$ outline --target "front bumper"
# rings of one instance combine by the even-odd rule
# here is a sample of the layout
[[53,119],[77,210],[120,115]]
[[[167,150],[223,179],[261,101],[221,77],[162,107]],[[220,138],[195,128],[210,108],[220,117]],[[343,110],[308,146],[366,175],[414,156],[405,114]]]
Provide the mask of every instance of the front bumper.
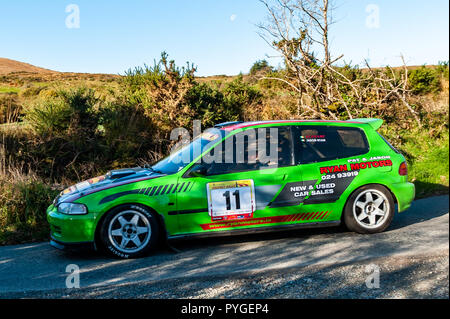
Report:
[[54,246],[62,245],[66,246],[71,245],[75,245],[87,243],[94,243],[96,219],[92,212],[85,215],[66,215],[58,212],[55,206],[51,205],[47,210],[47,219],[50,225],[52,242],[53,240],[55,242]]
[[50,245],[55,248],[62,250],[68,250],[77,249],[75,250],[82,249],[87,249],[92,250],[90,249],[96,250],[95,242],[89,242],[69,243],[65,243],[57,240],[51,235]]

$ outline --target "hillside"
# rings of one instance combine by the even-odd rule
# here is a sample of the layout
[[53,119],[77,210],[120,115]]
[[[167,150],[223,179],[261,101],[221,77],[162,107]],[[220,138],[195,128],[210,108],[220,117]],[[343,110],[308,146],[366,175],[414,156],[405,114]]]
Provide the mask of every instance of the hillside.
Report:
[[[3,79],[9,82],[8,80],[22,80],[29,81],[46,82],[66,80],[97,80],[104,81],[117,79],[122,76],[115,74],[89,73],[64,72],[55,71],[35,66],[27,63],[0,57],[0,76],[9,76]],[[200,82],[206,82],[219,81],[227,83],[232,81],[238,77],[237,75],[212,75],[208,76],[196,76],[196,80]],[[407,66],[409,71],[420,68],[422,66]],[[405,67],[393,67],[394,70],[400,70]],[[426,68],[437,68],[433,65],[427,65]],[[244,78],[248,78],[248,74],[243,74]],[[384,69],[382,68],[371,68],[374,70]],[[363,68],[362,70],[367,70]]]
[[53,73],[57,71],[54,71],[42,68],[26,63],[0,57],[0,75],[4,75],[12,73],[24,72],[31,73]]

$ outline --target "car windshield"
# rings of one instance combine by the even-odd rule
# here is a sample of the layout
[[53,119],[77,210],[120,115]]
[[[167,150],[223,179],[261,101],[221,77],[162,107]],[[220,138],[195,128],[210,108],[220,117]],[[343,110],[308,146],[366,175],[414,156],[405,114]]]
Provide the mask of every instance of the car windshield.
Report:
[[171,152],[171,154],[151,167],[153,171],[165,174],[173,174],[178,172],[185,167],[204,152],[225,136],[225,131],[216,128],[212,128],[207,130],[196,138],[190,143],[176,150]]

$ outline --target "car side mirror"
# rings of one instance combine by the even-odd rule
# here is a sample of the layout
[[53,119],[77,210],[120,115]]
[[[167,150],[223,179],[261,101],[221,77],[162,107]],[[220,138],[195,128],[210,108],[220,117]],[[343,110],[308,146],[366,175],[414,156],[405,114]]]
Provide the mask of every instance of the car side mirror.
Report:
[[200,164],[195,164],[191,170],[190,169],[189,176],[192,177],[201,177],[206,175],[207,173],[207,169],[204,165]]

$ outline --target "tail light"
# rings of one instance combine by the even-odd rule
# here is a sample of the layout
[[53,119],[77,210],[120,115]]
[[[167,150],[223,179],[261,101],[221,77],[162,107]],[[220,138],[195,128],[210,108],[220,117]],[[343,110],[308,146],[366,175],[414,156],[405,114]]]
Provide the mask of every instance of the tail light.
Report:
[[407,163],[406,162],[402,162],[399,167],[399,175],[404,176],[408,175]]

